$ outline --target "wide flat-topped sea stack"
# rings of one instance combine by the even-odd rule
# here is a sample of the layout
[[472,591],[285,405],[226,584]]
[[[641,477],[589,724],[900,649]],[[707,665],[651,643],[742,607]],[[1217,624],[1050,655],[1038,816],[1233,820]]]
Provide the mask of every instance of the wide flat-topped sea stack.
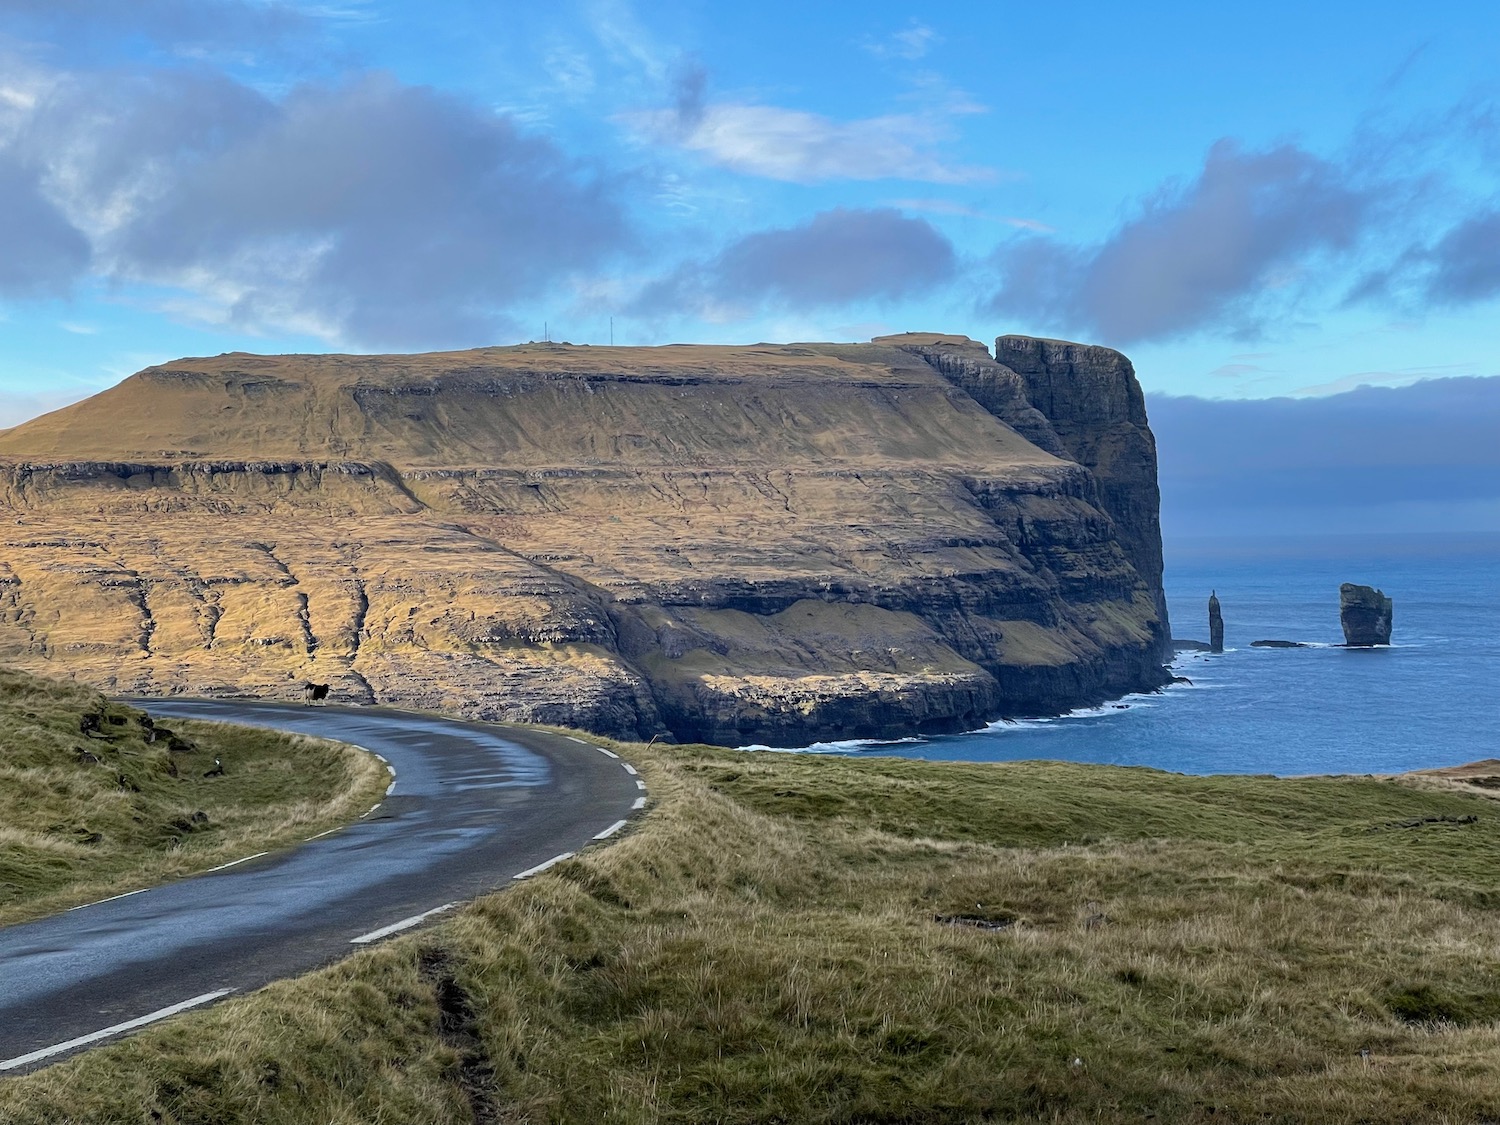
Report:
[[538,345],[413,356],[218,356],[156,366],[91,399],[0,434],[0,500],[12,511],[0,535],[0,659],[126,691],[297,695],[304,681],[333,684],[332,697],[449,707],[472,714],[739,743],[961,729],[1006,714],[1048,712],[1161,683],[1167,651],[1152,443],[1128,361],[1104,349],[1080,349],[1084,383],[1107,386],[1100,411],[1067,400],[1066,344],[1038,352],[1062,433],[1029,397],[1038,373],[1013,371],[970,339],[932,335],[840,344],[608,348]]

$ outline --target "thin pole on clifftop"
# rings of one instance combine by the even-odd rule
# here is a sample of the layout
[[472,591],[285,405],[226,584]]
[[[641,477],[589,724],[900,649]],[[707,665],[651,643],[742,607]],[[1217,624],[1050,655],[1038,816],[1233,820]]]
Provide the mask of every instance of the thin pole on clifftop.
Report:
[[610,346],[613,347],[614,343],[614,332],[613,317],[609,317],[609,330]]

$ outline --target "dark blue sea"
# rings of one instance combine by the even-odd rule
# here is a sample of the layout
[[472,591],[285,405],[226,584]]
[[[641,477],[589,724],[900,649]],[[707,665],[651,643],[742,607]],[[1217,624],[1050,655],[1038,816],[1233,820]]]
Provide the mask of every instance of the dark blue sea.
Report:
[[[1174,669],[1193,683],[1057,718],[995,724],[982,732],[890,744],[832,743],[805,748],[814,752],[978,761],[1045,759],[1146,766],[1187,773],[1387,773],[1500,757],[1500,535],[1179,541],[1167,544],[1166,587],[1174,636],[1208,640],[1206,598],[1216,589],[1226,621],[1226,653],[1181,655]],[[1377,586],[1394,599],[1393,645],[1386,650],[1339,649],[1338,587],[1344,580]],[[1250,642],[1270,638],[1311,642],[1325,647],[1285,650],[1254,649]]]

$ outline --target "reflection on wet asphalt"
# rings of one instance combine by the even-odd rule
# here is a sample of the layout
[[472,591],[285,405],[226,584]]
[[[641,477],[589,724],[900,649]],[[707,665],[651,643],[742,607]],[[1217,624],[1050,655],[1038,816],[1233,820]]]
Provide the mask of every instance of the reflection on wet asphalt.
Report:
[[369,708],[307,707],[257,703],[157,700],[144,704],[158,719],[199,718],[266,726],[349,742],[384,756],[395,770],[395,789],[370,814],[343,829],[235,866],[0,930],[0,1058],[101,1027],[108,1012],[136,1015],[209,989],[252,987],[344,955],[353,937],[403,917],[505,885],[516,872],[562,851],[575,849],[628,810],[638,792],[619,764],[555,736]]

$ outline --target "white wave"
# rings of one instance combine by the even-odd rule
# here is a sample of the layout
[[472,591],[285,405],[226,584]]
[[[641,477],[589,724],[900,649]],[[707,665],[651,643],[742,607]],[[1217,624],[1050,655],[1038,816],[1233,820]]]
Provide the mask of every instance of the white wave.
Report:
[[764,744],[754,744],[738,747],[738,750],[749,752],[842,754],[879,747],[902,745],[924,744],[929,740],[919,737],[905,737],[896,739],[856,739],[819,742],[803,747],[775,747]]
[[[1159,691],[1151,693],[1135,693],[1097,705],[1073,710],[1061,715],[996,720],[965,734],[998,734],[1022,729],[1041,730],[1068,720],[1104,718],[1133,711],[1145,711],[1159,706],[1163,697],[1185,690],[1214,690],[1233,685],[1188,683],[1164,685]],[[856,739],[819,742],[804,747],[777,747],[764,744],[751,744],[737,748],[746,752],[833,754],[847,754],[889,746],[924,744],[930,740],[920,737],[906,737],[895,739]],[[1183,658],[1202,654],[1183,654]]]

